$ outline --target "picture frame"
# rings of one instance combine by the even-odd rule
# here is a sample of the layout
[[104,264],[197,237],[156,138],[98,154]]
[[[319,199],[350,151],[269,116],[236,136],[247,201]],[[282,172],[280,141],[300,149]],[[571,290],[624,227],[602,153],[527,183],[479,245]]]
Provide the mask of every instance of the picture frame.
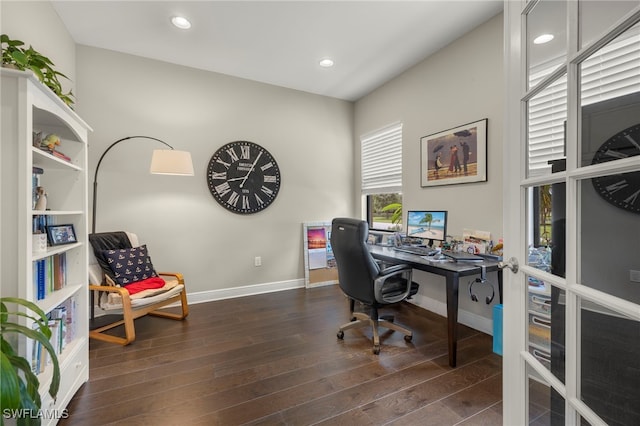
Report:
[[56,246],[60,245],[77,243],[77,239],[74,228],[73,224],[65,224],[61,225],[54,225],[46,226],[47,235],[50,246]]
[[487,134],[488,118],[480,120],[425,136],[421,138],[421,164],[420,169],[421,187],[425,187],[466,183],[487,181]]
[[303,222],[304,267],[305,273],[305,287],[308,288],[327,285],[338,284],[338,273],[337,266],[330,242],[331,230],[332,224],[328,221],[324,222]]

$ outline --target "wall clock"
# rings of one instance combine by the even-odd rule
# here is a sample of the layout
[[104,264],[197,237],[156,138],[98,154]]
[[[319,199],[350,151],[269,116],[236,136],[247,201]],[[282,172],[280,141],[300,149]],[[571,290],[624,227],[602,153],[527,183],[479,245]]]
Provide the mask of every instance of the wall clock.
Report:
[[216,201],[228,210],[240,214],[251,214],[264,210],[274,201],[279,191],[281,183],[281,177],[278,165],[274,158],[266,149],[255,143],[247,141],[236,141],[225,144],[214,153],[209,162],[207,172],[207,181],[209,190]]
[[[592,179],[593,186],[599,195],[614,206],[636,213],[640,213],[640,171],[603,176]],[[640,124],[636,124],[616,134],[603,143],[598,149],[593,157],[592,164],[597,164],[630,157],[640,155]]]

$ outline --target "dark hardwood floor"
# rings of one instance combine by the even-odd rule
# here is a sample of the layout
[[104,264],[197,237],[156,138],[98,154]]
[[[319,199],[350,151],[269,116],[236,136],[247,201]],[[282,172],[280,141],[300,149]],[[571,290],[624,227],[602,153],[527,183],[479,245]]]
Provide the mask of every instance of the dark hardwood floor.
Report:
[[444,318],[406,303],[384,311],[394,312],[396,321],[414,330],[413,342],[407,344],[399,333],[383,332],[381,354],[372,355],[369,329],[349,330],[342,341],[336,338],[338,327],[349,320],[348,303],[337,285],[310,289],[300,289],[193,305],[188,318],[183,322],[151,317],[136,320],[137,341],[126,347],[92,340],[90,344],[90,379],[74,397],[68,407],[70,417],[60,421],[60,425],[304,425],[497,425],[502,423],[501,358],[492,353],[492,337],[459,325],[458,368],[448,367],[446,322]]

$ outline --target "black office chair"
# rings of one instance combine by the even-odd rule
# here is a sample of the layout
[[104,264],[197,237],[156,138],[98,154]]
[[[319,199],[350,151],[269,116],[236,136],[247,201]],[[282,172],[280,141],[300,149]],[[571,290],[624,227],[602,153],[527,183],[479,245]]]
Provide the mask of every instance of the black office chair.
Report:
[[[403,333],[405,341],[412,341],[412,331],[393,323],[393,316],[378,317],[378,308],[391,304],[401,302],[417,292],[418,284],[412,282],[412,268],[408,265],[396,265],[383,269],[370,254],[367,244],[368,230],[368,222],[349,218],[336,218],[332,221],[331,242],[334,255],[337,263],[340,287],[350,299],[351,315],[352,321],[340,327],[337,337],[343,339],[345,330],[368,325],[372,326],[373,334],[373,354],[380,354],[380,343],[378,327],[383,327]],[[370,314],[354,312],[355,300],[370,308]]]

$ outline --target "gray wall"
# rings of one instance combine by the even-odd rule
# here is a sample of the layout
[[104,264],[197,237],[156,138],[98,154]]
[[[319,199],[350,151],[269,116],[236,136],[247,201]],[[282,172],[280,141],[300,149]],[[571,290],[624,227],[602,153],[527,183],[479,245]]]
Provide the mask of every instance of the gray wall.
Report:
[[[328,220],[337,215],[350,215],[353,210],[353,187],[344,183],[353,181],[353,105],[347,102],[218,74],[80,45],[77,54],[79,113],[95,129],[90,138],[89,163],[92,170],[109,144],[125,136],[146,135],[160,138],[178,149],[190,151],[194,161],[195,177],[150,176],[148,170],[151,150],[163,146],[150,140],[134,139],[122,143],[108,153],[99,170],[97,231],[124,229],[135,231],[149,246],[154,265],[161,269],[184,271],[190,293],[203,293],[192,297],[194,301],[252,292],[249,288],[234,293],[228,289],[262,284],[260,291],[304,284],[302,222]],[[282,183],[278,197],[268,209],[254,215],[238,215],[227,211],[212,198],[206,183],[206,168],[213,153],[224,144],[236,140],[249,140],[262,145],[274,156],[281,169]],[[254,256],[262,256],[262,267],[254,267]]]
[[[490,231],[494,241],[502,237],[502,163],[503,89],[503,15],[500,14],[357,102],[355,108],[355,124],[356,146],[359,146],[359,136],[396,121],[403,122],[403,213],[410,209],[440,209],[449,211],[449,234],[460,238],[464,228]],[[488,117],[488,182],[421,188],[420,183],[420,137],[479,120]],[[445,292],[444,279],[435,275],[418,272],[414,275],[422,285],[415,302],[444,315]],[[466,296],[467,280],[461,280],[460,309],[473,314],[467,317],[461,312],[461,321],[467,323],[477,322],[477,316],[491,318],[491,308],[483,303],[473,303]],[[473,286],[480,300],[484,300],[485,290],[480,286]],[[355,149],[357,158],[355,164],[359,165],[359,150]],[[489,322],[479,328],[487,330]],[[357,196],[356,202],[360,205],[361,198]],[[361,183],[355,181],[357,189]]]

